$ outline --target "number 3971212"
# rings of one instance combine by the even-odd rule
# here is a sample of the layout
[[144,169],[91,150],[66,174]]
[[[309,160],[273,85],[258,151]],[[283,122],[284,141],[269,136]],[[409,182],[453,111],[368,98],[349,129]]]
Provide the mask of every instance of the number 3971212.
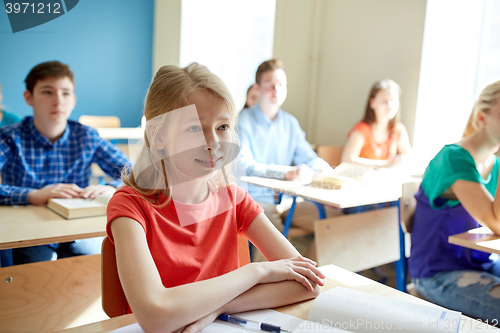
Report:
[[22,3],[16,2],[14,3],[5,3],[6,11],[8,15],[12,13],[17,14],[23,13],[22,14],[30,13],[35,14],[61,14],[61,4],[57,2],[53,3],[44,3],[24,2]]

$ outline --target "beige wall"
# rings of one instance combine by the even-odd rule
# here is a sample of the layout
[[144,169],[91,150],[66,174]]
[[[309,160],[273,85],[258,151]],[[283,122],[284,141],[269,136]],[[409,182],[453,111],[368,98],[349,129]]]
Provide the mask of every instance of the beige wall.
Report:
[[154,34],[153,45],[153,76],[162,65],[179,65],[180,51],[181,16],[181,0],[155,0]]
[[412,139],[414,124],[426,4],[426,0],[315,0],[311,1],[293,0],[277,0],[274,51],[274,56],[283,59],[288,77],[288,97],[283,108],[297,117],[311,143],[345,145],[347,132],[362,116],[370,86],[375,81],[382,78],[391,78],[401,85],[403,92],[401,99],[402,119]]

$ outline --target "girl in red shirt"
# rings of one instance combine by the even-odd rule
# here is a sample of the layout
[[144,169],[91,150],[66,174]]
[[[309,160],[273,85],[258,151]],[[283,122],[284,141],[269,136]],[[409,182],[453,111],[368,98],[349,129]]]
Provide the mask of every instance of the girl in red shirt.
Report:
[[[146,120],[145,141],[132,170],[124,170],[122,178],[126,186],[116,192],[108,205],[108,235],[115,245],[118,271],[125,294],[138,322],[146,332],[170,332],[183,329],[183,332],[199,332],[221,314],[276,307],[316,297],[324,276],[316,267],[314,262],[301,256],[273,225],[245,190],[229,183],[231,162],[239,151],[235,129],[237,113],[232,97],[224,83],[204,66],[194,63],[186,67],[164,66],[156,74],[146,98],[144,112]],[[237,253],[237,234],[246,236],[269,261],[249,264],[239,268]]]
[[350,162],[373,166],[384,166],[389,164],[393,161],[397,154],[403,154],[408,155],[411,151],[411,147],[407,131],[403,124],[399,123],[400,106],[399,99],[401,89],[398,84],[391,80],[386,79],[377,82],[373,85],[367,102],[365,113],[363,119],[352,128],[348,134],[348,141],[343,150],[341,160],[343,162]]

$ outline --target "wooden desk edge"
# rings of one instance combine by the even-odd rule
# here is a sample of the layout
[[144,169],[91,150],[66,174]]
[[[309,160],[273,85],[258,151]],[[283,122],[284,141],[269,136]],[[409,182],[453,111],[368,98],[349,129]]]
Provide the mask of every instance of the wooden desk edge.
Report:
[[481,251],[483,252],[500,254],[500,247],[499,249],[483,246],[477,243],[481,242],[500,239],[500,237],[495,235],[491,233],[472,233],[467,232],[459,234],[448,236],[448,243],[452,244]]
[[106,231],[100,231],[98,232],[84,233],[78,234],[74,234],[63,236],[48,237],[44,238],[26,240],[12,241],[8,242],[0,243],[0,250],[26,247],[33,246],[43,245],[55,243],[69,242],[73,241],[77,239],[82,239],[98,237],[106,236]]

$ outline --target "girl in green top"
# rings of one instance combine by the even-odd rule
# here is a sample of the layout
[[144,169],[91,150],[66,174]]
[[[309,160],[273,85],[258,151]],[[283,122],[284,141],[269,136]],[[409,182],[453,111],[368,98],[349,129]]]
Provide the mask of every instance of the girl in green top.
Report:
[[475,104],[462,140],[454,144],[445,146],[433,159],[425,171],[421,187],[415,196],[417,201],[412,232],[412,247],[409,262],[410,273],[418,291],[427,299],[442,306],[460,311],[471,316],[487,320],[491,323],[499,325],[500,316],[500,261],[498,256],[450,244],[447,240],[449,236],[482,226],[488,227],[495,233],[500,235],[500,226],[499,161],[495,154],[500,148],[500,80],[484,88]]
[[2,95],[1,90],[2,87],[0,83],[0,127],[5,125],[9,125],[20,121],[22,119],[21,118],[14,114],[3,110],[1,108]]

